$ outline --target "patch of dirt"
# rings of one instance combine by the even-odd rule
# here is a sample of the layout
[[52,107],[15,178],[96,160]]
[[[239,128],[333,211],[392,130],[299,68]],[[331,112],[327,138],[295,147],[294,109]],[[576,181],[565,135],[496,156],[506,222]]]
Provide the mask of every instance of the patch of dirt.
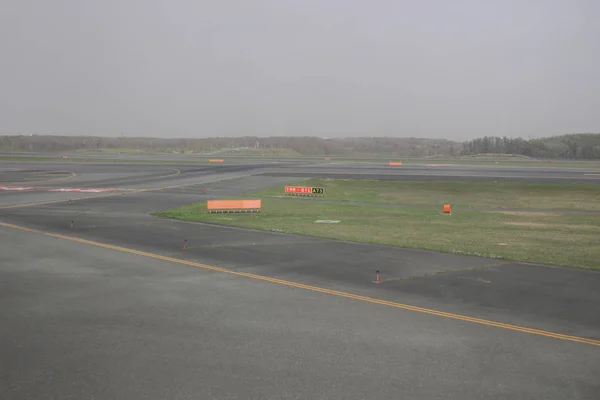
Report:
[[531,212],[511,211],[493,211],[499,213],[506,215],[510,215],[528,217],[554,217],[562,215],[558,213],[546,212]]
[[400,199],[404,197],[406,197],[406,193],[398,192],[393,192],[389,193],[381,193],[377,196],[384,198],[391,198]]
[[592,225],[563,225],[566,227],[573,229],[583,229],[596,230],[600,230],[600,227]]
[[548,224],[532,222],[506,222],[503,224],[507,225],[529,227],[533,228],[540,227],[554,229],[566,228],[576,230],[600,230],[600,227],[592,225],[570,225]]
[[506,222],[503,224],[508,225],[516,226],[533,227],[549,227],[553,226],[553,225],[541,223],[529,222]]

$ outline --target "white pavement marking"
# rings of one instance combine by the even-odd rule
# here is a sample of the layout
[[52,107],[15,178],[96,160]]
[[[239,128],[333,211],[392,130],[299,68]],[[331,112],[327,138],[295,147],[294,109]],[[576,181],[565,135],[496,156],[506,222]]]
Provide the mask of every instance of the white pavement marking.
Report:
[[110,188],[57,188],[55,189],[51,189],[47,191],[52,192],[72,192],[91,193],[95,193],[108,192],[115,191],[118,189]]
[[32,190],[35,188],[33,187],[22,187],[4,186],[0,186],[0,190],[5,191],[17,191]]

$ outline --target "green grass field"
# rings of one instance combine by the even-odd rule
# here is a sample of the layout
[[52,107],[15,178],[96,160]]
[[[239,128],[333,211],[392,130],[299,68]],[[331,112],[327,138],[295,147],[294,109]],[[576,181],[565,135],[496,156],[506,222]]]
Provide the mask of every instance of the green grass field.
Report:
[[[313,156],[301,155],[287,149],[274,149],[268,152],[262,148],[263,153],[248,149],[247,151],[218,153],[210,156],[196,153],[175,154],[182,159],[175,161],[179,163],[202,163],[205,158],[225,158],[227,162],[242,162],[246,160],[293,161],[310,161],[324,164],[331,163],[360,163],[379,164],[383,167],[387,167],[389,161],[401,161],[405,164],[410,165],[445,164],[500,167],[505,166],[517,166],[555,168],[575,168],[600,169],[600,161],[560,161],[548,163],[544,160],[524,160],[518,157],[502,158],[469,157],[465,158],[458,157],[424,158],[407,158],[390,155],[325,155]],[[149,153],[135,149],[98,149],[93,151],[79,150],[74,152],[81,154],[77,157],[70,157],[64,160],[59,153],[54,157],[40,156],[35,153],[14,155],[0,155],[0,161],[45,162],[86,162],[86,154],[95,155],[87,161],[106,162],[142,162],[146,163],[161,162],[175,162],[152,159],[126,159],[127,155],[136,155],[144,154],[150,157],[154,154],[164,154],[176,155],[172,153]],[[111,157],[118,154],[119,158]]]
[[426,160],[407,160],[404,164],[450,164],[463,165],[498,166],[498,167],[507,166],[533,167],[540,168],[579,168],[600,169],[600,162],[596,161],[557,161],[550,163],[543,160],[535,160],[527,161],[520,159],[511,159],[507,160],[503,159],[494,159],[490,160],[475,158],[471,159],[446,159],[448,160],[439,159],[424,161]]
[[[169,218],[354,241],[435,250],[454,253],[479,255],[503,259],[600,269],[600,214],[571,214],[551,210],[561,208],[597,210],[600,197],[600,185],[559,183],[544,184],[476,182],[447,182],[413,181],[403,182],[314,179],[303,183],[326,188],[327,200],[341,200],[334,203],[289,198],[285,200],[269,198],[269,196],[281,196],[282,187],[251,194],[263,198],[263,210],[258,214],[208,214],[204,203],[191,204],[175,209],[158,212],[153,215]],[[440,208],[444,202],[459,205],[499,208],[493,211],[455,210],[452,215],[443,215]],[[547,209],[541,212],[518,212],[502,211],[500,207]],[[316,220],[336,220],[340,223],[317,223]],[[395,206],[388,203],[414,204],[414,206]],[[353,204],[349,202],[370,202],[373,204]],[[415,206],[430,205],[431,209]]]
[[[84,156],[63,158],[59,157],[20,156],[0,156],[0,161],[24,162],[39,163],[51,162],[66,163],[119,163],[164,164],[208,164],[209,158],[218,158],[216,157],[197,157],[197,160],[191,159],[144,159],[97,157],[93,157],[85,158]],[[226,161],[226,163],[232,164],[245,162],[243,160],[231,159]]]
[[286,157],[301,157],[302,155],[296,151],[292,149],[286,148],[275,148],[271,149],[259,148],[246,148],[242,149],[233,149],[218,151],[212,154],[215,156],[225,156],[229,155],[236,156],[245,156]]
[[76,150],[75,152],[84,154],[88,153],[93,154],[146,154],[147,152],[143,150],[139,149],[123,148],[100,148],[96,149],[84,149]]
[[[600,268],[600,215],[578,215],[554,213],[532,213],[456,211],[451,215],[443,215],[440,211],[399,207],[330,204],[295,200],[288,201],[264,200],[262,213],[256,214],[208,214],[204,203],[196,203],[171,210],[154,213],[158,216],[177,219],[315,236],[353,241],[435,250],[454,253],[479,255],[505,259],[592,268]],[[339,223],[316,223],[317,220],[339,220]]]
[[[562,209],[585,210],[600,210],[600,185],[589,183],[546,183],[496,182],[490,181],[479,182],[425,181],[387,181],[365,180],[312,179],[301,182],[293,182],[289,183],[305,186],[321,187],[325,189],[325,199],[343,202],[347,201],[428,206],[442,206],[445,202],[457,207],[486,208]],[[286,197],[283,185],[267,190],[250,193],[251,196],[264,198],[273,197]]]

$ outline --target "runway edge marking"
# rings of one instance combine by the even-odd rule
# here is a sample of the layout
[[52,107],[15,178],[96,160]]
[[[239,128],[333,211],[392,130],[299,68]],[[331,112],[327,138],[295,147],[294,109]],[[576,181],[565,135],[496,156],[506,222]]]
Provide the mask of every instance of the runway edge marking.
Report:
[[[90,196],[60,200],[52,200],[40,202],[20,204],[0,206],[0,210],[5,209],[9,209],[30,207],[42,205],[46,205],[64,203],[71,201],[77,201],[109,197],[120,196],[138,193],[159,191],[169,189],[187,186],[191,185],[204,184],[247,177],[256,175],[258,174],[246,174],[237,176],[220,178],[204,181],[174,185],[156,188],[136,189],[127,189],[127,192],[120,192],[101,195]],[[179,175],[179,173],[175,173],[174,175]]]
[[505,323],[446,312],[400,303],[339,291],[319,287],[250,273],[235,271],[220,267],[199,263],[132,249],[74,237],[32,229],[8,223],[0,222],[0,226],[57,238],[104,248],[170,262],[249,278],[317,292],[373,303],[417,312],[494,327],[552,338],[593,345],[600,347],[600,340],[585,338],[552,332]]

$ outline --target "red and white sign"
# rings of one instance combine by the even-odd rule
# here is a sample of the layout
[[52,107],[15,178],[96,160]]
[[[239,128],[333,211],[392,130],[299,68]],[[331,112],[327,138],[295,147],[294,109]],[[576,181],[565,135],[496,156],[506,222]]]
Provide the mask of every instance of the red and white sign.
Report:
[[88,193],[97,193],[114,191],[117,189],[107,188],[58,188],[56,189],[50,189],[49,192],[69,192]]
[[9,191],[19,191],[32,190],[35,188],[33,187],[22,187],[4,186],[0,186],[0,190]]
[[286,186],[285,188],[285,192],[288,193],[297,193],[308,194],[312,194],[312,187],[304,187],[290,186]]

